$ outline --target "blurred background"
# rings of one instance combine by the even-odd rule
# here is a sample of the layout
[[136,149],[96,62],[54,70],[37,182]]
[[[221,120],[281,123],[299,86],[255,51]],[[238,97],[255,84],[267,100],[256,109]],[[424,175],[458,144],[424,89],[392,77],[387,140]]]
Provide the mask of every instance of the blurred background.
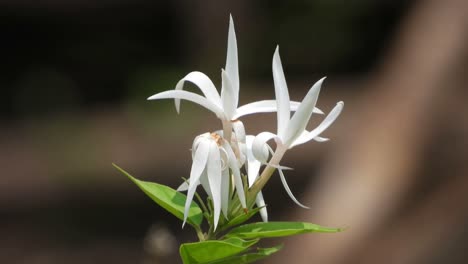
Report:
[[[285,248],[267,263],[466,263],[468,236],[468,31],[468,2],[463,0],[375,1],[324,1],[167,1],[119,0],[23,1],[3,0],[0,4],[0,88],[0,262],[5,263],[179,263],[177,243],[197,240],[189,228],[181,230],[181,222],[161,209],[111,166],[113,161],[137,177],[175,187],[189,174],[191,162],[189,149],[195,135],[219,129],[220,124],[213,114],[188,102],[182,103],[181,115],[177,115],[171,100],[146,102],[148,95],[173,88],[178,80],[194,69],[204,72],[218,85],[220,81],[220,68],[224,68],[229,14],[233,13],[238,40],[241,83],[240,104],[274,97],[270,60],[278,43],[292,100],[301,100],[312,84],[323,76],[328,76],[317,105],[327,113],[340,99],[345,102],[344,113],[324,135],[333,139],[326,143],[310,143],[289,151],[282,165],[295,168],[286,175],[294,193],[310,210],[300,209],[289,199],[277,177],[273,177],[264,192],[271,220],[307,221],[329,226],[345,226],[349,229],[339,234],[310,234],[269,243],[285,243]],[[275,114],[247,116],[244,120],[248,134],[276,130]],[[321,120],[317,117],[311,123],[311,127]]]

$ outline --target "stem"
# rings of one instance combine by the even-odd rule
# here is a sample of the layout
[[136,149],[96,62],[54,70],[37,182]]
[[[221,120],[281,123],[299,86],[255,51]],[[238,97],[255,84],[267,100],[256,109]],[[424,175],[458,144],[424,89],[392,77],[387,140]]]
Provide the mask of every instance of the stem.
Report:
[[[274,166],[278,165],[287,150],[287,146],[279,143],[270,161],[262,172],[258,179],[255,182],[247,191],[246,194],[247,205],[248,209],[252,208],[252,207],[255,202],[257,194],[262,190],[276,169]],[[235,203],[233,207],[234,209],[232,215],[238,215],[243,209],[239,203]]]
[[279,163],[287,150],[287,146],[286,146],[282,144],[278,144],[278,146],[269,162],[259,177],[251,187],[247,193],[246,197],[249,201],[251,200],[255,201],[255,198],[259,191],[261,191],[271,177],[276,168],[271,166],[271,165],[275,166],[280,164]]
[[214,239],[213,234],[214,236],[213,225],[210,225],[207,236],[207,238],[205,239],[209,240]]
[[197,236],[200,242],[205,241],[205,237],[202,231],[199,226],[194,226],[195,231],[196,229]]

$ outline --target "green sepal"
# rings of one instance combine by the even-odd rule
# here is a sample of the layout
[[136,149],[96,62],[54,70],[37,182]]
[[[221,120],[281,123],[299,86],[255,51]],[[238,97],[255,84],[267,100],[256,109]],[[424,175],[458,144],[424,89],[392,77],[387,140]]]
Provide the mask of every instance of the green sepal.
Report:
[[[155,202],[160,206],[178,218],[182,220],[184,219],[184,211],[186,199],[186,195],[183,194],[167,186],[151,182],[141,181],[137,179],[132,176],[127,172],[121,168],[114,164],[113,165],[114,167],[127,177],[133,182],[148,196]],[[201,210],[196,202],[192,201],[188,214],[187,219],[187,223],[193,226],[199,227],[202,222],[203,218],[203,214]]]
[[315,224],[303,222],[258,222],[260,223],[255,223],[243,225],[235,228],[225,235],[227,237],[237,237],[245,239],[269,238],[276,237],[282,237],[314,232],[319,232],[328,233],[339,232],[343,230],[342,228],[333,228],[323,227]]
[[235,226],[239,225],[243,223],[248,220],[260,211],[260,209],[265,208],[263,207],[258,207],[251,210],[246,213],[242,213],[233,218],[228,221],[225,225],[221,226],[220,231],[223,231]]

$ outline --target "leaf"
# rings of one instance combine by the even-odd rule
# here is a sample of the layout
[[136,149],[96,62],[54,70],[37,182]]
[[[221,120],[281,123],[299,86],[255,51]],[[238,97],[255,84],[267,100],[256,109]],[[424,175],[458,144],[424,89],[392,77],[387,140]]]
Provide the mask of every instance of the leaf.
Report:
[[242,213],[239,215],[233,218],[226,224],[221,227],[220,231],[222,231],[234,226],[241,224],[248,220],[253,216],[258,213],[260,209],[265,208],[263,207],[258,207],[256,208],[251,210],[247,213]]
[[[184,209],[185,205],[186,197],[185,195],[167,186],[155,183],[149,182],[141,181],[133,177],[127,172],[116,165],[114,163],[113,166],[126,176],[132,181],[148,196],[159,205],[183,221],[184,215]],[[188,223],[193,226],[199,226],[203,219],[202,211],[196,203],[197,202],[192,202],[188,213],[187,222]]]
[[246,250],[250,247],[255,244],[260,240],[251,240],[247,241],[242,239],[233,237],[221,241],[217,240],[211,240],[193,243],[186,243],[181,245],[179,251],[182,258],[184,264],[195,264],[208,263],[221,260],[235,255],[240,253]]
[[268,223],[258,222],[260,223],[255,223],[243,225],[233,229],[225,237],[237,237],[245,239],[267,238],[289,236],[313,232],[323,232],[328,233],[339,232],[344,229],[338,228],[332,228],[324,227],[314,224],[302,222],[266,222]]
[[226,258],[218,261],[211,262],[208,264],[245,264],[254,262],[258,260],[263,259],[279,251],[282,247],[282,245],[280,245],[275,247],[269,248],[261,248],[257,249],[257,252],[244,254],[244,255],[235,256]]

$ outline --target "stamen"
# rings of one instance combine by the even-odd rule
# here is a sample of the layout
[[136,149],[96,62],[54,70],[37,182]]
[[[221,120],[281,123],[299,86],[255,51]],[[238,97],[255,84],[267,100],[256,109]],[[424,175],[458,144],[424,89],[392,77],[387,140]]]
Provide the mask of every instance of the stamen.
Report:
[[212,133],[210,134],[211,136],[215,141],[218,146],[221,146],[222,144],[223,139],[219,134],[215,133]]

